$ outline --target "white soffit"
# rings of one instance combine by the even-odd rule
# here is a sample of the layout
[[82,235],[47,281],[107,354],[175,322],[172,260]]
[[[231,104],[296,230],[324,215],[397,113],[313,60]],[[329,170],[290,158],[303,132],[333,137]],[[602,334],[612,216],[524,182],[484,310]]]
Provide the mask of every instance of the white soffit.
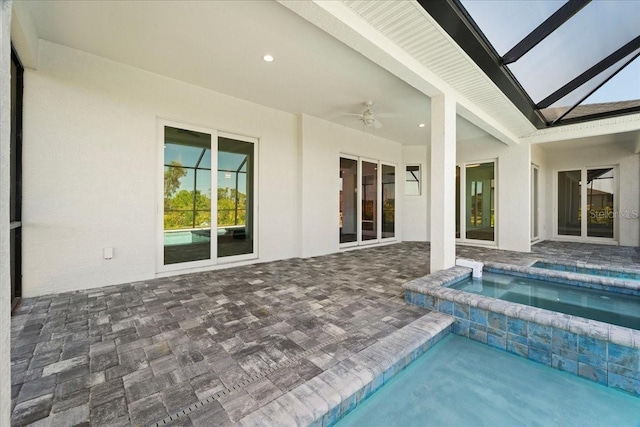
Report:
[[632,114],[630,115],[620,116],[569,125],[560,126],[539,130],[535,133],[521,140],[530,144],[545,143],[559,141],[618,134],[636,131],[640,136],[640,114]]
[[606,146],[610,147],[613,145],[627,147],[630,152],[637,152],[638,144],[640,144],[640,131],[632,131],[613,134],[608,134],[593,136],[580,137],[571,139],[559,140],[554,140],[550,142],[537,144],[549,153],[562,152],[568,150],[576,150],[583,149]]
[[452,95],[459,104],[458,113],[507,144],[518,143],[519,137],[532,134],[536,129],[480,69],[415,1],[360,1],[344,0],[339,1],[315,1],[311,2],[283,1],[280,2],[388,70],[430,96],[440,93]]

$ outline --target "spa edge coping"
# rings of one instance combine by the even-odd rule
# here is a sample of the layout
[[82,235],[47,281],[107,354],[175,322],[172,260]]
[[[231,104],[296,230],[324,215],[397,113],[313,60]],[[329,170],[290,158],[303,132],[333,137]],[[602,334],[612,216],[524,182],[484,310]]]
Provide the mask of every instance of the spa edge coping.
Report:
[[[593,264],[582,261],[557,260],[551,259],[540,259],[529,263],[529,267],[536,268],[532,266],[539,262],[547,264],[561,265],[580,268],[599,271],[603,271],[603,270],[626,274],[639,275],[640,277],[640,268],[631,268],[612,265]],[[613,277],[616,279],[623,280],[625,279]]]
[[[458,290],[446,287],[472,276],[472,268],[455,266],[408,282],[403,285],[405,291],[420,293],[456,303],[460,303],[512,317],[556,328],[567,330],[573,333],[611,342],[623,346],[640,349],[640,331],[634,329],[576,316],[566,314]],[[568,279],[603,286],[627,288],[628,281],[597,277],[571,272],[567,272],[490,262],[486,262],[485,268],[504,270],[517,273],[553,278]],[[618,282],[625,282],[625,286],[620,286]]]
[[432,311],[337,364],[239,420],[236,425],[246,427],[264,426],[265,420],[272,421],[274,425],[293,426],[331,426],[347,414],[416,359],[448,334],[455,320],[453,316],[438,312]]

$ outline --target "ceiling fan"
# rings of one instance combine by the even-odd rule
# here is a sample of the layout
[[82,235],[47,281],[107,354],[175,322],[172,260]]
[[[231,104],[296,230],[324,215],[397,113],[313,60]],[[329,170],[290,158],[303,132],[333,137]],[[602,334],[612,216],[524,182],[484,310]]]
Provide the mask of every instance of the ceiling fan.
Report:
[[373,101],[365,101],[363,104],[365,108],[364,112],[360,114],[346,114],[348,115],[357,116],[359,120],[363,122],[364,125],[371,127],[375,129],[379,129],[382,127],[382,123],[378,120],[376,114],[372,111],[371,107],[373,106]]

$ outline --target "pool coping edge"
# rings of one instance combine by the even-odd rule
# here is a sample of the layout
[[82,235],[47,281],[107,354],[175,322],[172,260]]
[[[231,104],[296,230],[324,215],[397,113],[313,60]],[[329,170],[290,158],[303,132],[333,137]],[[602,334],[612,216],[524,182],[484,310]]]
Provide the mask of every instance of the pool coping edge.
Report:
[[[268,416],[276,410],[282,411],[282,407],[286,408],[285,412],[292,425],[327,426],[333,425],[405,368],[418,357],[450,333],[455,317],[436,311],[432,311],[388,335],[354,355],[344,360],[239,420],[236,425],[246,427],[263,426],[265,420],[277,421]],[[283,423],[280,418],[277,423]]]

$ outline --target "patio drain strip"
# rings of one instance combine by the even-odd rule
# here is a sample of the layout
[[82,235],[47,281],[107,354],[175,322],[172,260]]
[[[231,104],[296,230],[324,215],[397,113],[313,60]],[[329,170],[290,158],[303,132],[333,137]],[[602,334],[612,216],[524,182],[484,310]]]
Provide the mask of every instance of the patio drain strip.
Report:
[[[330,345],[335,344],[345,339],[350,335],[371,325],[371,322],[367,321],[361,325],[350,328],[332,338],[302,352],[287,360],[279,363],[254,375],[249,376],[243,380],[185,408],[166,417],[155,423],[150,424],[150,427],[158,427],[167,425],[181,417],[187,416],[193,411],[207,404],[220,399],[220,398],[239,390],[252,383],[257,381],[278,370],[291,367],[297,365],[300,359],[304,358]],[[382,320],[406,307],[401,306],[393,310],[384,313],[378,320]]]

